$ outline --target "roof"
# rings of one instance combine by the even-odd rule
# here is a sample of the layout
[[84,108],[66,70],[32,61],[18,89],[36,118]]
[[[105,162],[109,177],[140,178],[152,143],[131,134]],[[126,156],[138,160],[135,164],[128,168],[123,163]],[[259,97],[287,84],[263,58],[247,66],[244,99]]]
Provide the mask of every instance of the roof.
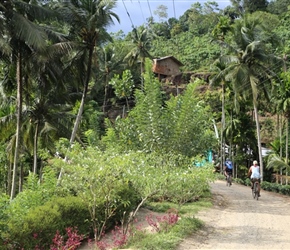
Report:
[[173,56],[166,56],[164,57],[153,59],[157,61],[156,62],[165,60],[170,59],[171,59],[177,64],[180,66],[184,66],[180,61]]

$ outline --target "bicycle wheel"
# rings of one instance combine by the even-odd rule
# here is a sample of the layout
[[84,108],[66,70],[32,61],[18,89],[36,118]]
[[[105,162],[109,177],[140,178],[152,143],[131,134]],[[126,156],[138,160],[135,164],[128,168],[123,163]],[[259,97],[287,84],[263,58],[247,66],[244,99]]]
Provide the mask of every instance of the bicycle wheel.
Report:
[[260,199],[259,198],[259,194],[258,187],[259,183],[258,182],[254,183],[256,184],[256,192],[255,190],[256,196],[256,200]]
[[253,183],[252,195],[255,200],[257,194],[256,193],[256,182]]
[[232,176],[230,174],[228,177],[228,181],[227,182],[228,186],[231,186],[232,184]]

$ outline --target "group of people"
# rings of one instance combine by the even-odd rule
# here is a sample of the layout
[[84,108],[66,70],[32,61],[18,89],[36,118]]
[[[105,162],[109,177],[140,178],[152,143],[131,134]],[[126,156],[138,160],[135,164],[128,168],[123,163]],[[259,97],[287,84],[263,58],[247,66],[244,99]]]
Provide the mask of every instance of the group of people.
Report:
[[[248,172],[247,177],[250,177],[251,181],[251,187],[253,190],[253,184],[257,179],[260,183],[261,174],[260,176],[260,168],[257,161],[255,160],[254,159],[253,164],[249,169]],[[231,176],[233,171],[233,166],[232,161],[229,160],[231,159],[226,159],[225,163],[224,174],[226,176],[226,180],[230,174]],[[260,194],[260,190],[258,190],[259,192]]]

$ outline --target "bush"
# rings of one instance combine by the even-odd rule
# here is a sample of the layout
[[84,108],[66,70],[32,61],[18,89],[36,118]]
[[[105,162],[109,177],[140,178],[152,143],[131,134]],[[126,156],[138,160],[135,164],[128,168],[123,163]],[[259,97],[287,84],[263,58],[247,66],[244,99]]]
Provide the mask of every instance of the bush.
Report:
[[[13,239],[13,244],[17,244],[20,249],[34,249],[35,245],[40,249],[48,249],[57,231],[62,235],[66,235],[66,229],[70,227],[77,228],[80,235],[81,234],[87,234],[90,230],[90,216],[87,208],[79,198],[70,196],[71,197],[60,197],[48,202],[43,205],[30,210],[27,215],[23,219],[23,226],[20,228],[16,225],[10,223],[8,224],[10,235],[9,239]],[[14,247],[13,249],[18,249]]]
[[251,186],[251,181],[248,177],[246,180],[245,178],[244,184],[247,186]]
[[7,225],[8,217],[7,208],[9,205],[9,198],[6,194],[2,193],[0,196],[0,246],[4,245],[5,244],[4,239],[6,238],[5,234],[6,235],[8,229]]
[[278,183],[272,183],[264,181],[261,184],[261,188],[264,190],[272,192],[280,193],[286,195],[290,195],[290,185],[282,185]]
[[272,185],[273,187],[272,183],[265,181],[264,180],[261,184],[261,188],[264,190],[268,191],[272,191]]
[[245,180],[238,178],[234,178],[233,181],[234,182],[238,184],[245,185],[246,185],[245,182]]

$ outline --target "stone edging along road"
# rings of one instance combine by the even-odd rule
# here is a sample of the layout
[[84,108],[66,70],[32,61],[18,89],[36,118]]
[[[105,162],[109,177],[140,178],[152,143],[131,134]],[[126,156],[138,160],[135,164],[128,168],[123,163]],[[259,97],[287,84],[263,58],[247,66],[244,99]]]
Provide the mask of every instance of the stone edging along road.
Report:
[[226,182],[218,180],[211,184],[211,187],[214,199],[214,207],[200,212],[195,216],[205,222],[205,225],[201,230],[184,240],[176,250],[205,249],[213,249],[217,250],[232,249],[242,249],[253,250],[260,249],[279,250],[281,249],[290,250],[290,197],[274,193],[261,190],[261,196],[258,201],[253,199],[250,187],[245,186],[233,183],[231,187],[226,186]]

